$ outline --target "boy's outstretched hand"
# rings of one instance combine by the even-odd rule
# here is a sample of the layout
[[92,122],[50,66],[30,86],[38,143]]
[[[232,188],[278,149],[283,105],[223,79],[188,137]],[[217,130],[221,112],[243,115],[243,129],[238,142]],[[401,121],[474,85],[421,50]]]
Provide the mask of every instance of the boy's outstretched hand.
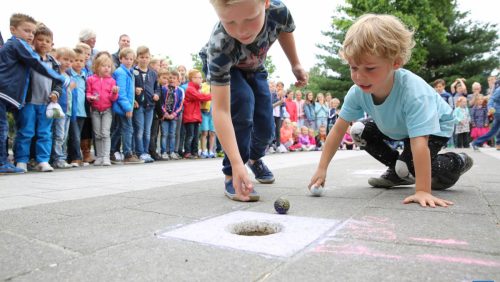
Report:
[[295,86],[298,87],[302,87],[307,85],[308,83],[308,78],[309,78],[307,73],[303,68],[301,65],[297,65],[292,68],[292,71],[297,80],[295,83]]
[[326,178],[326,170],[318,169],[317,169],[312,178],[308,186],[309,190],[314,184],[314,186],[319,187],[319,186],[324,187],[325,182]]
[[426,207],[427,205],[433,208],[437,205],[443,207],[448,207],[448,205],[453,205],[453,202],[441,199],[436,197],[429,193],[422,191],[416,191],[415,194],[404,199],[403,203],[406,204],[413,203],[417,203],[421,205],[422,207]]

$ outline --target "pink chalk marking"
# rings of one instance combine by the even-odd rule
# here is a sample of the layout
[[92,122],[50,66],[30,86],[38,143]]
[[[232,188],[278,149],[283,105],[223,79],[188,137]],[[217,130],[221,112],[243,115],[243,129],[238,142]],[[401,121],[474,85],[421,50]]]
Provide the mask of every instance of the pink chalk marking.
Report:
[[422,238],[410,237],[409,239],[416,241],[424,242],[429,243],[439,244],[446,245],[468,245],[468,242],[464,241],[460,241],[452,239],[438,239],[426,238]]
[[385,254],[386,253],[375,252],[364,246],[358,245],[347,244],[340,246],[319,246],[314,249],[313,252],[320,253],[329,253],[344,254],[353,255],[366,256],[380,258],[393,259],[398,260],[403,258],[397,255]]
[[477,265],[493,267],[500,267],[500,262],[494,261],[476,259],[472,258],[460,257],[440,256],[429,254],[426,254],[422,255],[418,255],[417,258],[420,259],[436,262],[449,262],[465,264],[470,265]]
[[389,218],[376,217],[372,216],[365,216],[358,220],[350,220],[345,226],[349,233],[350,233],[356,237],[361,238],[379,239],[386,240],[396,240],[397,237],[394,231],[395,225],[391,223]]

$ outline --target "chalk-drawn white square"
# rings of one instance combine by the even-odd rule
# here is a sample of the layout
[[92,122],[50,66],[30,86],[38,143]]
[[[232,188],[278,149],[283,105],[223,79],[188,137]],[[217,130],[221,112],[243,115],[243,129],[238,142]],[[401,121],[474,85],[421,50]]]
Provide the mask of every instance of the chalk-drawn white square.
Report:
[[[317,218],[300,217],[294,216],[242,211],[237,211],[231,213],[209,219],[158,234],[160,239],[174,238],[202,243],[217,246],[282,257],[288,257],[303,249],[323,235],[327,235],[328,231],[341,221],[336,220]],[[254,221],[280,224],[283,228],[280,232],[265,236],[243,236],[231,233],[228,227],[246,221]]]

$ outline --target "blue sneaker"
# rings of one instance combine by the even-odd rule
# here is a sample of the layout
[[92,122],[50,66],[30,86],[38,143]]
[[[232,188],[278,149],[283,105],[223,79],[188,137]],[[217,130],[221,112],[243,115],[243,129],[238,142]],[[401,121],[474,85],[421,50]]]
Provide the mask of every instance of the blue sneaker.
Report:
[[254,161],[254,164],[250,164],[250,162],[247,162],[247,166],[251,169],[255,176],[255,179],[261,183],[266,184],[270,184],[274,182],[275,180],[273,173],[269,170],[267,166],[263,163],[261,159]]
[[8,162],[0,166],[0,174],[21,174],[25,172],[23,169],[19,168]]
[[479,146],[477,145],[473,142],[469,143],[469,146],[473,148],[474,151],[478,151],[479,150]]
[[205,159],[205,158],[209,158],[208,154],[206,153],[208,152],[204,152],[202,151],[200,155],[200,158]]
[[[236,198],[236,194],[235,190],[233,186],[232,179],[225,181],[225,196],[234,201],[241,201],[240,199]],[[252,202],[259,201],[260,197],[258,193],[254,190],[250,193],[249,198],[249,202]]]

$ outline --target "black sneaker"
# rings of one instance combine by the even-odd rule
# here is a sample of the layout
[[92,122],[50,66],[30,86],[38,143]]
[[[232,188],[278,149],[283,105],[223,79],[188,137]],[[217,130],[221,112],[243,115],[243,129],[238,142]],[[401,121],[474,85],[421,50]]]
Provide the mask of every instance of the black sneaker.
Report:
[[465,153],[458,153],[458,155],[462,158],[463,162],[463,166],[460,171],[460,175],[464,174],[466,172],[472,168],[473,164],[473,160],[470,156]]
[[274,182],[275,180],[273,173],[269,170],[267,166],[263,163],[261,159],[258,160],[257,160],[252,164],[251,165],[248,161],[247,166],[251,169],[255,176],[255,179],[259,182],[265,184],[270,184]]
[[395,171],[394,168],[388,168],[380,177],[376,178],[370,178],[368,179],[368,183],[372,186],[378,188],[388,188],[396,186],[405,185],[411,185],[416,183],[413,179],[403,179],[398,176]]

